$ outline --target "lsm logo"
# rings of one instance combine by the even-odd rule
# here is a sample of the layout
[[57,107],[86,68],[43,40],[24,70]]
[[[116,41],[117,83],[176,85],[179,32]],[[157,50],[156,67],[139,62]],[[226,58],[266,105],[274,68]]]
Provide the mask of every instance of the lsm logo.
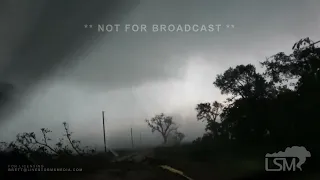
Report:
[[267,153],[265,156],[265,170],[268,171],[296,171],[296,169],[302,170],[301,166],[306,162],[306,157],[311,157],[311,153],[304,147],[295,146],[286,148],[284,152],[281,151],[277,153],[273,153],[271,154]]

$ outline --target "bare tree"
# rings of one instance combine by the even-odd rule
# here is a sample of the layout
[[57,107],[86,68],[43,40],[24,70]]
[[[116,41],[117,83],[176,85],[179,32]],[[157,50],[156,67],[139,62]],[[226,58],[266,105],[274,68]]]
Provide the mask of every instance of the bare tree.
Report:
[[177,131],[178,127],[173,121],[171,116],[167,116],[163,113],[160,114],[155,116],[149,120],[147,119],[145,120],[150,128],[151,128],[153,134],[156,131],[160,133],[163,139],[163,144],[166,144],[167,142],[168,136],[169,136],[171,132],[173,132]]
[[73,155],[73,150],[79,155],[87,155],[95,153],[95,149],[88,146],[81,148],[80,145],[80,141],[74,140],[71,137],[72,132],[70,132],[68,123],[64,122],[63,124],[66,133],[64,135],[67,139],[71,146],[71,148],[66,144],[64,142],[64,138],[59,138],[59,142],[56,143],[55,146],[51,146],[49,142],[52,140],[48,137],[48,133],[53,132],[46,128],[41,128],[42,136],[40,140],[34,132],[27,133],[27,132],[17,134],[16,140],[10,143],[0,142],[0,152],[12,149],[13,150],[20,152],[29,156],[30,155],[35,152],[39,153],[50,154],[55,156],[66,155]]
[[173,138],[175,142],[175,145],[177,145],[181,144],[182,140],[185,138],[185,134],[181,132],[177,131],[176,130],[173,134]]

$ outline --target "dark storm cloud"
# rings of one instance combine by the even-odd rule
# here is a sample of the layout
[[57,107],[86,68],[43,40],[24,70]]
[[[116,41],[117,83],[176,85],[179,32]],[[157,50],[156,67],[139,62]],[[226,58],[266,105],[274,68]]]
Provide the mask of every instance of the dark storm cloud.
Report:
[[[98,46],[100,40],[102,54],[91,55],[92,59],[87,59],[82,67],[76,68],[72,79],[80,83],[97,85],[108,83],[109,87],[115,84],[127,84],[134,81],[141,82],[150,79],[171,76],[174,72],[164,72],[165,64],[171,61],[170,55],[186,53],[193,51],[210,51],[214,49],[223,48],[227,42],[229,48],[236,48],[241,41],[245,41],[242,48],[256,41],[263,40],[262,36],[290,29],[291,33],[295,33],[300,36],[299,32],[302,28],[296,22],[305,22],[311,24],[316,17],[312,11],[305,13],[304,9],[310,9],[309,4],[301,1],[254,1],[250,0],[238,1],[233,0],[219,1],[142,1],[138,7],[138,1],[74,1],[38,1],[38,3],[30,3],[14,1],[5,1],[4,5],[16,8],[5,8],[13,11],[2,14],[7,34],[3,34],[4,41],[1,50],[8,54],[0,59],[11,62],[1,65],[1,78],[9,79],[27,86],[32,82],[33,83],[43,75],[48,75],[57,67],[65,68],[70,67],[78,63],[71,60],[82,60],[93,50],[89,48],[93,45]],[[82,28],[85,23],[95,24],[99,23],[110,24],[119,23],[124,24],[125,22],[130,23],[160,24],[177,23],[197,24],[206,23],[235,23],[238,28],[235,33],[227,35],[232,37],[225,42],[225,34],[218,35],[198,34],[185,36],[173,33],[164,35],[156,34],[102,34]],[[181,66],[185,62],[176,62],[175,67]],[[61,70],[64,74],[73,73],[65,70]],[[144,54],[147,56],[142,58],[138,54]],[[25,32],[23,37],[18,33]],[[158,42],[151,45],[147,42]],[[193,48],[196,43],[198,48]],[[263,28],[267,29],[261,33]],[[173,49],[170,45],[174,45]]]
[[[54,0],[50,1],[46,1],[45,5],[40,9],[35,5],[30,6],[27,12],[34,15],[30,15],[30,20],[23,13],[21,16],[19,11],[10,12],[13,14],[3,14],[3,19],[7,18],[7,20],[2,22],[9,31],[19,29],[22,31],[30,29],[28,34],[18,40],[13,37],[17,34],[10,34],[11,36],[2,37],[4,42],[8,42],[13,41],[17,43],[14,46],[11,55],[10,62],[2,66],[2,76],[10,77],[15,80],[19,81],[21,79],[25,80],[29,78],[35,80],[40,76],[49,74],[51,70],[64,61],[67,65],[68,57],[73,56],[78,52],[87,48],[91,45],[86,41],[99,38],[99,34],[90,32],[83,28],[83,25],[89,22],[95,23],[102,21],[108,23],[117,22],[133,7],[138,5],[136,2],[128,3],[121,1],[116,1],[94,0],[92,1],[78,0],[61,1]],[[20,18],[11,23],[11,16],[20,16]],[[25,21],[30,22],[24,26],[19,25]],[[8,6],[7,8],[14,10],[15,7]],[[3,44],[2,48],[6,48]]]
[[1,3],[2,10],[0,15],[1,23],[0,38],[1,36],[0,49],[0,82],[11,83],[19,94],[24,93],[40,80],[49,76],[54,72],[57,67],[67,67],[81,51],[85,51],[91,45],[90,41],[99,38],[99,34],[90,32],[83,28],[83,25],[89,22],[92,23],[102,22],[109,23],[117,22],[121,19],[139,4],[138,0],[131,1],[107,0],[67,0],[50,0],[26,1],[16,1],[6,0]]
[[[62,70],[56,75],[68,83],[82,87],[91,87],[96,90],[101,90],[121,88],[141,85],[146,82],[151,82],[172,78],[180,78],[179,69],[187,64],[188,57],[197,54],[203,55],[211,61],[225,67],[248,61],[248,56],[256,56],[256,54],[266,56],[265,51],[271,54],[276,53],[276,49],[283,50],[284,45],[277,42],[286,43],[289,48],[296,40],[306,36],[312,36],[316,34],[317,28],[311,28],[318,20],[318,15],[315,8],[317,3],[310,0],[303,2],[297,0],[291,1],[255,1],[249,0],[237,1],[233,0],[221,1],[185,1],[144,1],[122,21],[118,22],[121,26],[118,33],[112,32],[110,37],[100,39],[100,43],[96,42],[92,51],[75,63],[73,68],[69,71]],[[124,32],[123,28],[125,24],[145,24],[150,27],[154,24],[235,24],[236,28],[232,31],[222,31],[218,33],[165,33]],[[233,57],[222,59],[217,59],[213,56],[220,56],[220,55]],[[262,61],[261,56],[255,60]],[[233,53],[225,53],[226,50]]]

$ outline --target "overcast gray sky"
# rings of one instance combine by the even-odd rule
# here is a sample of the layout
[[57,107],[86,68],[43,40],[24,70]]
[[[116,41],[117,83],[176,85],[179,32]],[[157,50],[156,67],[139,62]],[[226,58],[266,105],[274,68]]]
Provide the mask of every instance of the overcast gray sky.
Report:
[[[41,1],[37,4],[30,1],[12,1],[6,0],[0,8],[0,20],[5,24],[0,31],[0,63],[1,81],[13,83],[15,90],[15,106],[8,105],[5,109],[6,113],[1,122],[0,133],[1,140],[12,140],[18,132],[37,131],[43,127],[51,128],[54,139],[62,133],[62,121],[68,122],[76,138],[83,140],[88,145],[102,145],[101,110],[106,111],[108,144],[113,147],[126,147],[130,145],[130,128],[133,127],[136,140],[141,130],[144,143],[159,143],[159,137],[152,135],[143,120],[162,112],[172,115],[186,135],[186,140],[192,140],[204,133],[204,124],[196,121],[195,107],[197,103],[224,99],[212,84],[217,74],[234,65],[251,63],[256,65],[267,57],[281,51],[289,52],[293,44],[301,38],[308,37],[314,40],[320,40],[320,1],[316,0],[215,0],[193,1],[189,0],[153,1],[147,0],[122,2],[108,6],[110,13],[105,13],[107,4],[102,1],[60,1],[56,3]],[[149,29],[154,24],[205,24],[222,24],[220,31],[208,32],[126,32],[122,29],[126,24],[146,24]],[[97,32],[97,24],[120,24],[119,32]],[[84,28],[84,24],[92,24],[94,28]],[[234,25],[234,28],[226,28],[227,24]]]

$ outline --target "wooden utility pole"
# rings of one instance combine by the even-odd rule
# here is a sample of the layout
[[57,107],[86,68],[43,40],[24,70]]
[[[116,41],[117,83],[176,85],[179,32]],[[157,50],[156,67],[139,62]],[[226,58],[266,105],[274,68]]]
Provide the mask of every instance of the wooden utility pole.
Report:
[[133,135],[133,131],[131,127],[131,138],[132,148],[134,148]]
[[102,115],[103,125],[103,130],[104,140],[104,144],[105,154],[107,152],[106,143],[105,130],[105,124],[104,115],[104,111],[102,111]]
[[142,133],[140,131],[140,146],[142,146]]

